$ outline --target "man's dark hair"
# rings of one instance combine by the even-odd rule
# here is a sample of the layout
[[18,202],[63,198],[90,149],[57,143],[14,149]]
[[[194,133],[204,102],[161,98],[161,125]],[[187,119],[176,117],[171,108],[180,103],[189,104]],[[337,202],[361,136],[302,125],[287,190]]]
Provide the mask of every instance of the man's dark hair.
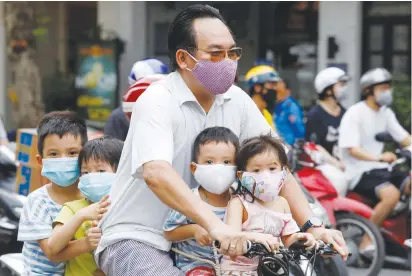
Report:
[[81,137],[81,142],[82,146],[86,143],[88,139],[87,134],[87,129],[85,121],[78,114],[74,112],[68,111],[55,111],[44,115],[37,128],[38,140],[38,152],[43,158],[44,141],[47,136],[55,134],[61,138],[66,135],[71,134],[76,137]]
[[287,155],[285,151],[284,145],[281,139],[275,138],[269,134],[267,135],[263,135],[245,140],[242,144],[239,150],[236,161],[237,166],[239,171],[245,171],[249,160],[255,156],[262,153],[269,151],[274,151],[278,154],[280,163],[284,167],[289,168],[289,165]]
[[168,46],[169,56],[171,63],[172,70],[178,69],[178,65],[176,59],[176,51],[180,49],[184,49],[189,52],[193,53],[193,49],[197,47],[196,39],[195,35],[193,31],[193,20],[201,18],[216,18],[223,22],[228,28],[230,31],[230,29],[226,22],[217,9],[214,8],[208,5],[197,4],[189,7],[180,12],[174,19],[170,26],[168,34]]
[[202,146],[209,142],[215,142],[217,143],[222,142],[228,144],[233,144],[237,153],[239,146],[239,139],[236,134],[229,129],[225,127],[211,127],[205,129],[199,133],[194,142],[193,151],[193,162],[197,163],[201,145]]
[[116,172],[118,167],[124,143],[116,138],[109,136],[103,136],[89,141],[85,144],[80,153],[78,159],[78,165],[80,169],[83,163],[87,163],[90,159],[91,160],[101,161],[109,163],[112,168]]

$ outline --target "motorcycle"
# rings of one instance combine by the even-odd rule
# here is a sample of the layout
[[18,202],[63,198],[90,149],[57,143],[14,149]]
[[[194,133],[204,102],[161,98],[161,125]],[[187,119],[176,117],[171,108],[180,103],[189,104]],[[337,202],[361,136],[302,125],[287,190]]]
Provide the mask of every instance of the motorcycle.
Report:
[[[385,261],[390,265],[394,265],[402,267],[405,269],[411,269],[411,248],[410,244],[411,232],[411,212],[410,199],[403,195],[403,198],[395,207],[390,215],[381,228],[381,232],[383,236],[385,244]],[[399,158],[394,162],[388,165],[388,170],[392,170],[395,166],[406,165],[411,175],[411,150],[399,148],[395,152]],[[354,192],[349,192],[347,197],[364,203],[372,207],[374,202]],[[384,132],[382,133],[378,133],[375,137],[376,140],[382,142],[392,142],[394,141],[388,133]]]
[[23,271],[23,259],[21,254],[23,243],[18,241],[17,240],[19,220],[23,206],[26,200],[26,197],[0,188],[0,275],[22,275]]
[[15,155],[16,144],[12,142],[8,143],[8,144],[0,146],[0,188],[13,192],[15,192],[16,174],[18,163],[16,160]]
[[[312,264],[314,267],[314,272],[313,276],[317,275],[320,276],[324,275],[343,276],[348,276],[349,274],[348,268],[346,264],[339,255],[327,258],[316,258],[314,264]],[[328,214],[326,210],[318,200],[312,196],[310,192],[300,183],[299,183],[304,193],[315,216],[322,220],[326,228],[332,228],[333,226],[329,218]],[[300,268],[303,269],[304,262],[301,262]],[[307,269],[308,264],[306,264]]]
[[[385,254],[385,244],[380,231],[378,227],[369,220],[372,214],[372,208],[365,204],[356,200],[340,196],[332,184],[316,166],[323,165],[321,155],[314,143],[301,140],[295,143],[293,150],[292,165],[296,179],[309,191],[311,195],[317,199],[326,210],[331,224],[337,229],[341,231],[352,255],[347,261],[347,265],[350,266],[365,269],[363,275],[373,276],[378,274],[381,269],[384,262]],[[375,246],[376,250],[372,259],[362,256],[359,251],[359,245],[365,233],[369,236]]]
[[19,222],[20,216],[26,197],[19,195],[14,192],[15,188],[13,184],[15,183],[16,171],[18,164],[15,160],[15,143],[8,143],[10,144],[0,146],[0,255],[11,253],[21,252],[22,247],[22,243],[17,241],[18,224]]
[[22,247],[23,243],[17,241],[18,227],[20,216],[26,197],[21,195],[16,194],[0,188],[0,255],[11,253],[16,253],[21,252]]

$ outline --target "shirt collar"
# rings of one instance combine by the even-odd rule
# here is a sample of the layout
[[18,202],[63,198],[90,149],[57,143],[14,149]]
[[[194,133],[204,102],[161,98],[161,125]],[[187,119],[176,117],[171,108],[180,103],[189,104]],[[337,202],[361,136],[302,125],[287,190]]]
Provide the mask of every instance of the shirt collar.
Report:
[[[198,102],[192,91],[191,91],[185,83],[179,72],[176,71],[172,73],[173,92],[176,96],[180,105],[180,106],[187,102]],[[221,105],[225,102],[230,100],[231,98],[231,89],[230,87],[229,91],[223,94],[219,95],[216,96],[215,102],[217,105]]]

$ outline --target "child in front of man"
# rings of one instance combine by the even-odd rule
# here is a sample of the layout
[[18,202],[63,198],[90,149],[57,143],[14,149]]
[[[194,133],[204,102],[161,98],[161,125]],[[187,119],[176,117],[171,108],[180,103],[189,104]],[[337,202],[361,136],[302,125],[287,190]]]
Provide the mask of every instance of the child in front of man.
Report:
[[[225,216],[227,205],[231,197],[229,189],[236,179],[236,167],[235,165],[236,155],[239,145],[238,137],[229,129],[224,127],[213,127],[202,130],[195,140],[193,150],[193,161],[191,164],[191,170],[199,186],[193,190],[194,194],[202,199],[215,213],[219,217],[223,220]],[[172,210],[164,225],[164,235],[168,240],[173,242],[172,247],[180,251],[205,260],[215,261],[215,255],[211,246],[212,242],[207,231],[183,215],[173,210]],[[199,261],[186,257],[181,254],[177,253],[175,259],[176,266],[188,275],[195,272],[205,275],[214,275],[213,267],[205,262]],[[256,235],[249,240],[255,241],[268,242],[272,247],[277,241],[267,236],[265,237]]]
[[87,141],[87,131],[85,121],[75,113],[67,111],[61,112],[51,112],[43,117],[37,128],[38,142],[38,152],[37,161],[42,167],[41,174],[50,180],[50,183],[45,185],[29,194],[21,215],[18,234],[18,240],[24,242],[23,248],[24,268],[23,275],[63,275],[66,261],[76,256],[79,251],[88,246],[87,239],[71,242],[69,246],[59,252],[51,252],[48,241],[52,233],[52,223],[66,202],[81,199],[82,195],[77,186],[79,177],[78,156],[83,146]]
[[[299,233],[300,229],[292,217],[288,203],[285,198],[279,195],[288,172],[288,161],[284,146],[281,141],[268,135],[262,135],[262,136],[249,139],[242,144],[238,153],[236,164],[238,169],[237,175],[240,183],[227,207],[227,212],[226,223],[234,229],[239,231],[252,232],[270,235],[282,242],[287,248],[298,240],[302,240],[307,248],[311,249],[318,244],[312,235],[308,233]],[[251,259],[244,257],[239,257],[234,261],[224,255],[222,262],[223,275],[244,276],[257,276],[257,269],[259,261],[258,257]]]
[[[65,203],[62,209],[58,215],[54,220],[53,225],[54,229],[49,240],[49,246],[53,252],[58,252],[68,247],[71,240],[80,240],[86,237],[86,233],[92,227],[92,220],[96,224],[107,210],[109,205],[108,196],[111,187],[115,180],[115,175],[121,156],[123,146],[123,142],[115,138],[109,136],[105,136],[88,141],[84,146],[79,155],[78,164],[81,174],[80,180],[78,186],[84,197],[81,199]],[[90,249],[86,251],[78,254],[68,261],[66,265],[65,276],[78,276],[76,275],[89,276],[103,273],[98,269]],[[95,236],[91,241],[90,248],[95,248],[100,240],[100,236]]]

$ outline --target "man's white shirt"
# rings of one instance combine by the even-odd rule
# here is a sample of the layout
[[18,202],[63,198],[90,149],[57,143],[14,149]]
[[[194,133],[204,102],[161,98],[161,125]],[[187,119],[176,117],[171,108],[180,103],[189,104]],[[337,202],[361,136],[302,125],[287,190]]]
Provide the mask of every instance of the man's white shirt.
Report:
[[378,133],[388,131],[395,141],[399,142],[407,138],[409,134],[399,123],[393,111],[388,107],[381,107],[378,111],[372,110],[363,100],[348,109],[342,119],[340,127],[339,148],[340,146],[343,161],[345,166],[345,171],[350,184],[349,188],[353,189],[359,181],[363,173],[375,169],[388,167],[387,163],[360,160],[352,156],[348,151],[349,148],[359,147],[364,149],[369,152],[378,156],[383,153],[384,143],[376,141],[375,136]]
[[155,160],[163,160],[169,162],[191,189],[197,185],[190,171],[190,163],[192,159],[192,148],[194,140],[199,133],[207,127],[220,126],[229,128],[239,137],[241,141],[262,134],[274,133],[251,98],[240,88],[233,86],[225,94],[217,95],[210,111],[206,114],[182,79],[179,73],[175,72],[168,75],[166,79],[152,84],[137,101],[134,107],[129,131],[126,139],[118,168],[116,180],[111,189],[110,196],[112,204],[111,208],[100,224],[103,232],[103,236],[96,252],[96,257],[108,246],[124,239],[131,239],[140,241],[162,250],[170,250],[170,244],[163,236],[162,228],[170,209],[160,201],[148,187],[142,176],[142,167],[145,163]]

